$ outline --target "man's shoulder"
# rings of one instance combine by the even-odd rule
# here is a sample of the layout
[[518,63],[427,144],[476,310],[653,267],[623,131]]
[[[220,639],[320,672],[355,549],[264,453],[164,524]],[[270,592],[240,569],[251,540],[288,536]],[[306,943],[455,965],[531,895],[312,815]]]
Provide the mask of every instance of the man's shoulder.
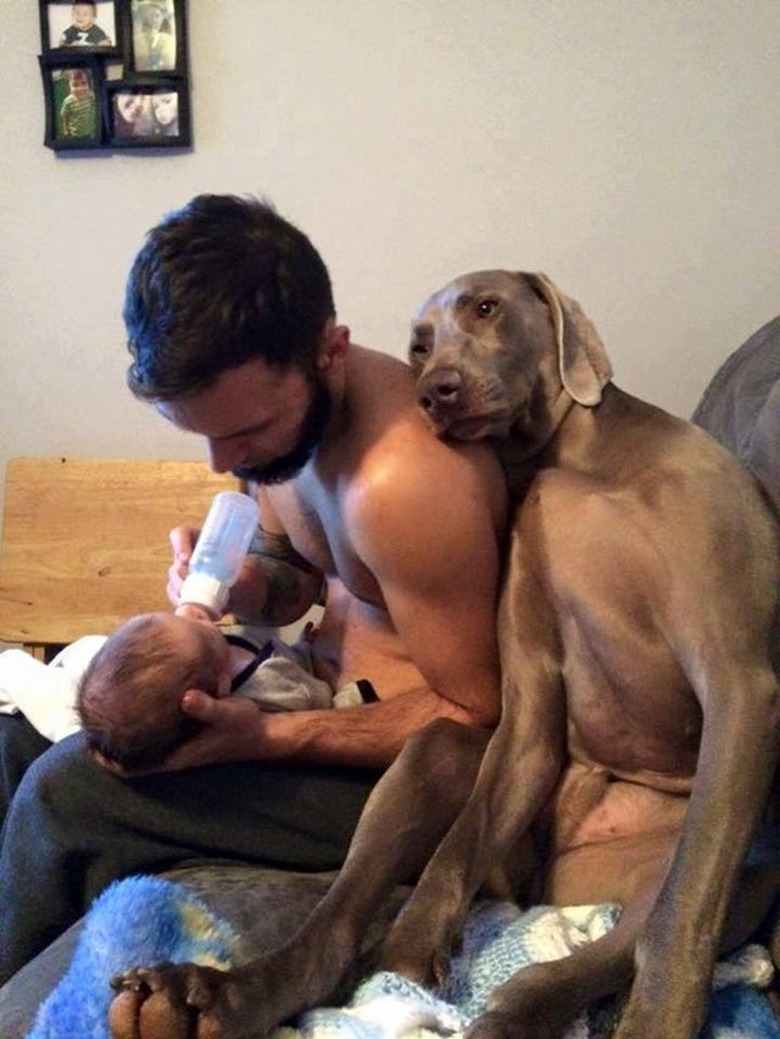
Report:
[[425,517],[440,519],[441,509],[450,507],[454,499],[471,503],[477,513],[486,508],[498,518],[503,513],[506,488],[502,467],[494,450],[486,443],[470,444],[442,441],[434,434],[421,415],[411,411],[404,419],[393,425],[365,454],[351,481],[344,503],[347,514],[359,514],[377,519],[401,512],[424,521]]
[[413,386],[414,379],[410,366],[402,359],[390,353],[377,349],[350,343],[350,364],[359,370],[365,369],[370,372],[391,374],[395,377],[403,377]]
[[353,404],[358,415],[354,432],[362,458],[361,474],[374,480],[382,476],[393,481],[403,474],[411,479],[429,479],[435,475],[465,473],[477,465],[490,478],[502,479],[495,449],[488,442],[470,443],[443,440],[437,436],[427,421],[417,401],[415,376],[408,364],[393,356],[363,347],[356,347],[359,372]]

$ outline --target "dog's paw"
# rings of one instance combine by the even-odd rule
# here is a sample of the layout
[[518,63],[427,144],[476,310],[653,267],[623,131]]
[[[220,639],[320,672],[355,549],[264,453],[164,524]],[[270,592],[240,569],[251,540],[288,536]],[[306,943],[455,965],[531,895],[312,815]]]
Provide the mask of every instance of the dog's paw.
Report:
[[671,1012],[666,1012],[658,1005],[658,1014],[647,1008],[638,1008],[631,1003],[622,1015],[612,1039],[668,1039],[671,1035],[678,1039],[695,1039],[701,1032],[700,1015],[696,1015],[686,1007],[673,1008]]
[[546,1007],[534,1013],[528,1012],[517,1013],[489,1010],[478,1017],[466,1030],[464,1039],[538,1039],[562,1039],[569,1034],[573,1021],[572,1015],[567,1012],[560,1013],[554,1008]]
[[452,943],[445,941],[440,944],[430,941],[428,935],[421,940],[419,933],[410,933],[407,927],[394,927],[383,943],[380,959],[380,969],[400,974],[423,987],[442,986],[448,977],[453,950]]
[[246,1031],[247,1007],[232,972],[186,964],[176,965],[162,964],[154,967],[137,967],[112,980],[112,986],[117,992],[109,1011],[109,1026],[112,1039],[250,1039],[251,1033]]
[[466,1030],[464,1039],[562,1039],[569,1034],[577,1012],[564,997],[556,999],[549,994],[545,997],[541,991],[515,992],[510,999],[496,999],[491,996],[488,1000],[488,1009],[474,1020]]
[[[532,1034],[536,1037],[538,1032],[528,1033],[524,1029],[518,1030],[518,1024],[507,1014],[495,1011],[488,1011],[479,1016],[468,1028],[465,1033],[464,1039],[522,1039],[522,1036]],[[545,1039],[549,1038],[545,1033]]]

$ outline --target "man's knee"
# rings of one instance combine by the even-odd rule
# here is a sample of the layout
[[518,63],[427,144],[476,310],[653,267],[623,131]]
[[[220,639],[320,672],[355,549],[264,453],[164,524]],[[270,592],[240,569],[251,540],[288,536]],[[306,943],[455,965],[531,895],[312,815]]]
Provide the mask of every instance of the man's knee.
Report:
[[83,795],[85,791],[95,791],[95,771],[98,767],[86,757],[81,739],[78,734],[51,746],[31,763],[22,778],[11,805],[10,812],[27,811],[32,807],[37,811],[47,811],[64,820],[71,814],[83,817],[84,807]]
[[14,795],[25,773],[37,758],[51,746],[51,742],[36,731],[23,715],[0,715],[0,825],[3,820]]

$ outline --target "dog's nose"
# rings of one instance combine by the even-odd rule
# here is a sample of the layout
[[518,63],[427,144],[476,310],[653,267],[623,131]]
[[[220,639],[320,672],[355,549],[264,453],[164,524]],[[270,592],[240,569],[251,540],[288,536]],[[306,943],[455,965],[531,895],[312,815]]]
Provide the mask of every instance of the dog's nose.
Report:
[[421,406],[428,411],[437,406],[451,406],[457,399],[462,380],[459,371],[454,368],[445,368],[437,370],[422,378],[418,387],[418,399]]

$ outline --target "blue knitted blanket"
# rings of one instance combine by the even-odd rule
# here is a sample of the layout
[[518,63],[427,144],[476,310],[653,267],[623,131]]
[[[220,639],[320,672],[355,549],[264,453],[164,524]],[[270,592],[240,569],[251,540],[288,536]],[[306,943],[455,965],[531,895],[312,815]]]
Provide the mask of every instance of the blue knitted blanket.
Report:
[[[539,907],[523,911],[511,903],[485,901],[474,906],[465,928],[461,954],[456,957],[444,988],[428,991],[395,974],[377,973],[364,980],[345,1007],[320,1008],[301,1015],[294,1027],[277,1027],[270,1039],[432,1039],[459,1034],[485,1007],[489,992],[525,965],[563,957],[607,932],[617,921],[620,909],[612,905],[567,908]],[[113,975],[139,963],[190,961],[225,968],[235,960],[239,945],[235,932],[183,886],[158,878],[140,876],[117,882],[97,899],[89,913],[68,971],[40,1008],[28,1039],[108,1039],[107,1012],[113,993],[107,982]],[[767,949],[751,944],[717,966],[708,1021],[700,1039],[780,1039],[780,1025],[764,993],[774,974]],[[612,1033],[617,1013],[614,1001],[605,1001],[574,1022],[566,1039],[607,1039]]]

